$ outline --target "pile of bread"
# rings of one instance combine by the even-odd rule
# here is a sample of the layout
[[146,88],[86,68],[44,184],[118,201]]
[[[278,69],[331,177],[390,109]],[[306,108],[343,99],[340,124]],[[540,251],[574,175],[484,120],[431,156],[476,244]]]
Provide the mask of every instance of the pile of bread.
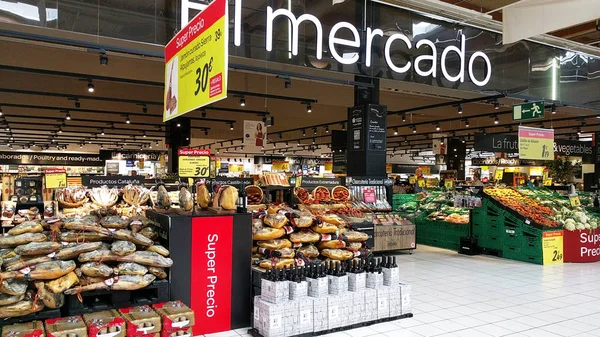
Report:
[[296,265],[301,266],[316,259],[346,261],[369,253],[368,248],[364,246],[369,237],[366,233],[350,230],[343,219],[335,214],[314,216],[311,212],[294,210],[290,208],[270,206],[266,211],[254,213],[252,226],[253,234],[253,239],[255,243],[253,261],[255,265],[259,265],[264,268],[279,268]]

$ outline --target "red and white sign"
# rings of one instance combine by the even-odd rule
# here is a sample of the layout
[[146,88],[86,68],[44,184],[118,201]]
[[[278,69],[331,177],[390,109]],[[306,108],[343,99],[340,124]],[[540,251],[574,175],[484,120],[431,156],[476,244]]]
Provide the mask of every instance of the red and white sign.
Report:
[[55,174],[66,173],[66,169],[62,168],[49,168],[44,170],[44,174]]
[[600,261],[600,230],[596,229],[597,230],[578,230],[572,231],[564,230],[564,262],[582,263],[589,262],[595,262]]
[[210,150],[206,149],[179,149],[178,151],[178,155],[181,156],[210,156]]
[[376,195],[375,190],[371,189],[369,189],[363,191],[364,201],[366,203],[375,203],[377,199],[376,200]]
[[191,293],[190,300],[190,307],[195,313],[196,322],[193,330],[194,336],[230,330],[231,324],[232,259],[233,217],[201,217],[192,219],[191,279],[190,286]]

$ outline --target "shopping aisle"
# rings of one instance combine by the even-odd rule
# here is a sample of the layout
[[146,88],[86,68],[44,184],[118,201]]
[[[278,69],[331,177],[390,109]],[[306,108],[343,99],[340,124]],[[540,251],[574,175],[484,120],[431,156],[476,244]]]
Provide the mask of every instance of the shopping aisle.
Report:
[[[568,264],[552,266],[541,266],[487,256],[467,257],[451,251],[424,246],[420,246],[413,255],[403,255],[398,258],[402,279],[413,285],[412,301],[415,317],[327,335],[333,337],[344,337],[387,336],[391,337],[426,336],[464,337],[515,336],[538,337],[571,336],[583,337],[600,335],[600,293],[597,288],[600,283],[600,264]],[[244,336],[245,329],[206,336],[231,337]]]

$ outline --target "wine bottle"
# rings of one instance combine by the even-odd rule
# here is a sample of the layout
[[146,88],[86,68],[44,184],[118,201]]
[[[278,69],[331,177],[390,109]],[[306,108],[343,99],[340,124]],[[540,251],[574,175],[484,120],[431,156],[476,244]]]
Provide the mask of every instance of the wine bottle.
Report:
[[281,252],[276,250],[272,250],[267,248],[260,247],[258,250],[258,253],[270,257],[280,257],[282,256]]
[[262,279],[267,280],[269,280],[271,276],[271,269],[267,269],[263,275],[262,274]]
[[393,268],[397,268],[398,266],[396,263],[396,258],[394,255],[392,265],[391,267]]

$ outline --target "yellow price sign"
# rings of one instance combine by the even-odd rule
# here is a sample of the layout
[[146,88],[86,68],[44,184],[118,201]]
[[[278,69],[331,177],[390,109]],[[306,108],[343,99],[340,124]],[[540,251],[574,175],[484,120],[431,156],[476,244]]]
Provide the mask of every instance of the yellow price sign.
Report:
[[295,187],[300,187],[302,183],[302,176],[297,176],[296,179]]
[[447,180],[444,180],[444,184],[445,188],[450,189],[454,187],[454,180],[449,179],[445,179]]
[[209,177],[210,173],[210,150],[183,149],[178,149],[179,158],[179,162],[178,173],[180,177],[197,177],[204,178]]
[[504,171],[500,169],[497,169],[494,174],[494,180],[499,181],[501,181],[503,178],[503,173]]
[[45,179],[45,183],[46,189],[65,188],[67,187],[67,178],[65,169],[44,169]]
[[391,174],[393,170],[393,165],[389,163],[387,163],[386,166],[386,172],[387,174]]
[[569,200],[572,207],[580,207],[581,205],[580,199],[579,196],[575,195],[573,196],[569,196]]
[[425,185],[425,180],[423,179],[419,179],[418,182],[418,186],[420,187],[424,187]]
[[552,179],[546,179],[543,181],[543,185],[546,186],[552,186]]
[[409,184],[413,185],[414,183],[415,185],[416,180],[415,176],[409,176]]
[[201,107],[223,99],[227,97],[228,55],[228,0],[216,0],[211,3],[187,24],[165,47],[165,85],[163,121],[170,120]]
[[244,170],[244,165],[242,164],[230,164],[229,167],[229,172],[232,173],[236,173],[243,172]]
[[419,166],[419,167],[421,170],[423,175],[430,175],[431,173],[431,167],[429,166]]
[[272,170],[277,171],[289,171],[289,162],[287,161],[274,160],[272,163]]
[[333,168],[333,162],[325,162],[324,165],[324,170],[328,172],[331,172]]
[[542,238],[543,262],[544,265],[555,264],[563,263],[563,243],[564,235],[563,231],[554,231],[550,232],[544,232]]
[[518,136],[519,156],[520,159],[550,160],[554,157],[554,129],[545,129],[519,126]]

